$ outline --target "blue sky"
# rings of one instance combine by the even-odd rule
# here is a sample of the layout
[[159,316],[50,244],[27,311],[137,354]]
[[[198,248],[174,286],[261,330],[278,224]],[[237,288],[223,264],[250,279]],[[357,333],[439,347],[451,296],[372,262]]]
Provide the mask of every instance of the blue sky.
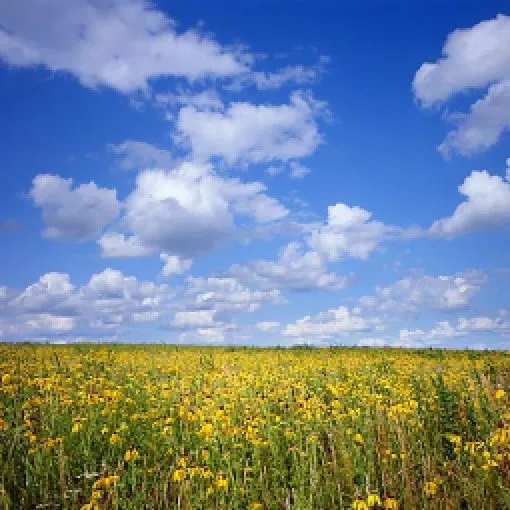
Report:
[[365,345],[509,348],[510,330],[510,15],[506,2],[288,2],[148,2],[141,0],[25,0],[0,5],[0,135],[2,142],[3,183],[0,205],[0,339],[8,341],[117,341],[281,345],[301,343]]

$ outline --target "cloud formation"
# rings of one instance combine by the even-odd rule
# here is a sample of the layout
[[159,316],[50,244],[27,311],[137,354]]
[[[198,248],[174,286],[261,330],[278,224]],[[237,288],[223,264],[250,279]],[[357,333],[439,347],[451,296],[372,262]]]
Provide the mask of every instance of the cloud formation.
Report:
[[486,150],[498,142],[502,134],[510,129],[510,16],[500,14],[492,19],[483,21],[468,29],[458,29],[449,34],[442,51],[442,57],[435,62],[423,63],[416,73],[413,82],[413,88],[416,99],[426,108],[443,103],[459,93],[485,91],[485,95],[470,106],[468,113],[449,114],[446,118],[456,124],[456,128],[449,132],[437,149],[446,157],[454,150],[466,156]]
[[486,171],[473,171],[458,188],[460,193],[466,197],[465,201],[459,204],[451,216],[437,220],[431,226],[428,232],[434,236],[450,238],[474,231],[502,227],[510,223],[510,157],[507,161],[506,176],[491,175]]
[[224,48],[210,36],[193,29],[178,33],[174,21],[144,0],[113,0],[106,2],[97,2],[93,0],[50,0],[44,1],[18,0],[14,2],[2,2],[0,6],[0,17],[2,24],[0,31],[0,57],[10,65],[25,68],[40,66],[54,72],[59,71],[72,74],[86,87],[106,86],[123,93],[129,93],[139,90],[148,91],[151,80],[161,77],[181,77],[191,81],[205,78],[228,77],[246,73],[253,58],[241,50]]
[[116,189],[99,188],[94,182],[83,184],[73,188],[73,179],[65,179],[55,175],[41,174],[34,177],[29,194],[35,205],[42,209],[43,220],[46,226],[43,235],[48,238],[69,239],[78,241],[88,239],[95,236],[107,225],[117,218],[120,213],[121,206],[117,199]]
[[186,106],[180,109],[176,123],[175,141],[182,147],[189,149],[196,160],[208,160],[213,157],[220,157],[227,165],[241,165],[279,161],[285,162],[311,155],[322,141],[317,124],[317,118],[324,114],[326,107],[325,103],[316,100],[308,93],[296,91],[291,94],[289,104],[276,105],[254,104],[247,102],[233,102],[223,111],[205,110],[193,105]]
[[357,206],[352,207],[342,203],[339,203],[328,207],[328,217],[325,224],[314,230],[308,238],[308,243],[312,249],[325,255],[328,259],[333,261],[345,256],[361,259],[366,259],[372,251],[374,251],[384,238],[386,234],[394,230],[380,222],[371,219],[372,214],[368,211]]

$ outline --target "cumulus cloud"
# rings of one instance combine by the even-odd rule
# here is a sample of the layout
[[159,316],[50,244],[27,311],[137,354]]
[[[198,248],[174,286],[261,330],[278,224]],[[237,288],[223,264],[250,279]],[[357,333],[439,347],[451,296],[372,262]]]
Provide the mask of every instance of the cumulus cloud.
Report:
[[69,275],[64,273],[48,273],[40,277],[38,281],[20,292],[10,291],[11,297],[6,301],[0,302],[0,334],[9,339],[36,338],[40,335],[53,335],[70,334],[83,337],[95,337],[94,331],[118,331],[120,327],[136,322],[146,322],[155,321],[174,308],[175,293],[167,284],[160,285],[128,276],[117,270],[108,268],[103,271],[95,274],[82,287],[77,287],[71,283]]
[[171,324],[176,327],[207,327],[214,326],[215,322],[215,318],[216,310],[196,310],[192,311],[180,311],[176,312]]
[[146,142],[131,140],[127,140],[118,144],[110,144],[109,147],[111,151],[119,157],[119,163],[121,168],[125,170],[135,170],[137,171],[148,168],[169,168],[173,166],[173,158],[171,152],[167,150],[158,148],[153,145]]
[[280,324],[280,322],[276,321],[263,321],[256,323],[255,327],[259,330],[263,332],[273,331],[279,328]]
[[366,259],[373,250],[380,244],[387,234],[397,230],[371,218],[372,214],[368,211],[357,206],[352,207],[342,203],[339,203],[328,207],[328,218],[325,224],[314,230],[308,238],[308,243],[311,248],[324,255],[330,260],[336,260],[344,256],[362,259]]
[[156,78],[171,76],[195,80],[210,77],[225,77],[246,73],[252,60],[251,56],[239,50],[224,48],[210,36],[202,34],[197,30],[189,30],[178,33],[174,22],[161,11],[157,10],[144,0],[114,0],[107,2],[98,2],[91,0],[50,0],[44,1],[18,0],[14,2],[2,2],[0,6],[0,18],[2,22],[0,33],[0,57],[10,65],[23,68],[41,66],[51,71],[62,71],[72,74],[86,87],[106,86],[124,93],[148,89],[150,81]]
[[252,288],[235,278],[227,276],[222,277],[218,276],[208,277],[209,278],[195,277],[191,277],[187,279],[188,286],[187,293],[189,298],[188,307],[197,309],[208,310],[214,310],[218,312],[253,312],[259,309],[262,304],[279,304],[284,302],[280,289],[269,289],[265,290]]
[[448,37],[442,51],[443,56],[435,62],[422,64],[416,73],[413,82],[414,95],[424,107],[429,107],[445,101],[457,94],[469,91],[486,91],[485,95],[470,107],[469,113],[458,113],[446,116],[457,124],[456,129],[450,132],[438,148],[446,156],[454,149],[465,156],[487,149],[495,144],[503,133],[510,128],[510,17],[501,14],[492,19],[483,21],[470,28],[454,30]]
[[510,157],[507,161],[506,177],[492,175],[485,171],[474,171],[467,177],[459,188],[459,192],[467,198],[458,206],[450,217],[443,218],[434,222],[429,229],[429,233],[434,236],[450,238],[473,231],[504,226],[510,222]]
[[42,208],[42,214],[46,227],[43,233],[44,237],[77,240],[84,240],[95,236],[108,224],[117,218],[120,212],[121,206],[117,199],[116,190],[100,188],[93,182],[82,184],[73,188],[73,179],[65,179],[56,175],[40,174],[33,178],[30,196],[36,206]]
[[358,305],[362,310],[381,313],[415,313],[424,308],[439,310],[457,310],[469,307],[472,299],[486,281],[486,275],[480,271],[475,270],[453,275],[430,276],[426,275],[402,278],[389,287],[376,287],[374,294],[362,296],[358,300]]
[[161,253],[160,257],[164,264],[162,271],[162,275],[168,277],[178,274],[186,272],[191,268],[192,263],[192,259],[183,259],[176,255],[170,255],[166,253]]
[[265,186],[258,182],[244,183],[235,178],[224,178],[217,175],[211,165],[185,162],[170,170],[146,170],[138,174],[134,190],[127,198],[123,221],[129,231],[133,233],[143,246],[173,255],[178,255],[186,258],[209,250],[233,234],[236,225],[235,220],[236,213],[241,214],[255,222],[264,223],[283,218],[289,212],[275,200],[264,194]]
[[298,337],[305,339],[333,339],[339,336],[355,332],[378,330],[382,328],[379,319],[363,317],[358,310],[351,310],[343,305],[335,309],[330,309],[325,312],[321,312],[314,316],[306,316],[292,324],[287,324],[283,331],[283,336]]
[[11,301],[11,306],[19,307],[26,311],[34,312],[50,310],[71,297],[75,287],[71,284],[69,274],[53,272],[41,276],[37,282],[29,286]]
[[459,331],[447,321],[439,321],[434,328],[427,331],[420,329],[416,329],[412,330],[404,328],[399,331],[399,336],[398,341],[394,344],[404,347],[420,347],[438,345],[443,340],[463,336],[466,334]]
[[139,257],[149,255],[152,251],[151,249],[143,245],[136,236],[127,236],[121,233],[113,232],[106,232],[98,241],[101,251],[102,256],[108,258],[122,258]]
[[462,317],[458,318],[456,324],[452,324],[448,321],[439,321],[434,327],[429,330],[416,329],[412,330],[406,329],[400,329],[398,345],[410,347],[418,347],[441,344],[441,341],[460,337],[465,338],[477,333],[483,333],[501,336],[506,338],[510,337],[510,321],[504,319],[500,317],[495,318],[484,316],[477,316],[468,318]]
[[233,102],[223,111],[205,111],[194,106],[186,106],[179,111],[175,139],[178,144],[191,150],[195,158],[202,160],[218,157],[229,165],[255,163],[263,163],[275,161],[286,161],[307,156],[313,153],[322,140],[317,123],[317,118],[323,114],[326,107],[325,103],[315,100],[311,95],[298,91],[291,93],[290,104],[276,105],[254,104],[246,102]]
[[321,290],[339,290],[347,285],[349,278],[345,276],[339,276],[332,272],[328,272],[324,259],[316,251],[304,251],[299,243],[292,242],[281,248],[277,261],[257,260],[245,265],[234,265],[228,270],[229,274],[246,283],[255,285],[260,288],[267,289],[285,288],[298,291]]
[[179,340],[183,343],[216,343],[225,341],[227,335],[237,329],[237,326],[231,322],[223,320],[217,317],[217,311],[212,309],[204,309],[202,310],[189,310],[176,312],[170,324],[171,327],[182,331],[179,335]]

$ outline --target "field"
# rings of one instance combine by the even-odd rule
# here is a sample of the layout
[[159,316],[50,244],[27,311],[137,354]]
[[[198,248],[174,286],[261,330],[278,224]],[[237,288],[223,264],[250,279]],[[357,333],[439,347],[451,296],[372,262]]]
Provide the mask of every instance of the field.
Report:
[[510,361],[508,352],[451,352],[427,350],[373,349],[262,349],[108,345],[44,346],[0,344],[0,506],[7,509],[58,508],[84,509],[308,509],[510,509]]

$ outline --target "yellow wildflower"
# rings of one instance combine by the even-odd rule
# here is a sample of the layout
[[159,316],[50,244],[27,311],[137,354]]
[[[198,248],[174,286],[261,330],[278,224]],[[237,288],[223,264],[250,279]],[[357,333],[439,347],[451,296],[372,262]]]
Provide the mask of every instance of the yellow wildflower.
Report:
[[430,497],[431,496],[435,495],[437,491],[437,485],[434,481],[430,481],[425,483],[423,490],[425,495]]
[[368,510],[369,507],[365,501],[361,499],[358,499],[352,502],[351,509],[354,510]]
[[186,473],[185,469],[181,468],[177,468],[173,473],[172,478],[174,482],[180,482],[185,479],[186,475]]
[[120,441],[120,437],[118,433],[112,433],[109,440],[110,444],[115,444],[119,442]]
[[386,498],[384,504],[384,509],[387,510],[398,510],[398,503],[396,499],[394,498]]
[[124,457],[125,461],[129,462],[138,459],[139,455],[139,454],[136,448],[132,447],[131,446],[125,453]]
[[380,506],[381,506],[381,500],[378,494],[369,494],[367,498],[367,503],[369,507]]
[[353,438],[354,442],[358,445],[362,445],[364,442],[363,436],[359,433],[356,433]]

